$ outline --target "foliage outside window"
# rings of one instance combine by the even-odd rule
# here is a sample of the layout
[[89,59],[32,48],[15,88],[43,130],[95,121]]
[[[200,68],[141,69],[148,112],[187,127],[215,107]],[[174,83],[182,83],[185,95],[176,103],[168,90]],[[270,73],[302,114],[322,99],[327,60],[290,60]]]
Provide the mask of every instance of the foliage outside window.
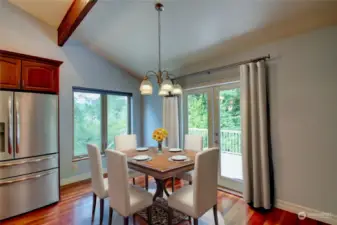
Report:
[[73,92],[74,122],[74,158],[82,157],[87,155],[87,144],[96,144],[102,152],[106,149],[115,149],[114,138],[117,135],[127,134],[131,132],[131,101],[132,95],[127,93],[110,92],[86,89],[74,88]]
[[[224,151],[236,153],[241,153],[241,128],[240,105],[240,88],[234,88],[236,89],[223,90],[219,92],[219,104],[220,120],[218,121],[220,124],[221,150]],[[194,135],[201,135],[203,138],[203,147],[207,148],[209,144],[208,143],[209,128],[208,119],[209,121],[208,97],[207,93],[194,93],[187,96],[188,124],[188,133]]]

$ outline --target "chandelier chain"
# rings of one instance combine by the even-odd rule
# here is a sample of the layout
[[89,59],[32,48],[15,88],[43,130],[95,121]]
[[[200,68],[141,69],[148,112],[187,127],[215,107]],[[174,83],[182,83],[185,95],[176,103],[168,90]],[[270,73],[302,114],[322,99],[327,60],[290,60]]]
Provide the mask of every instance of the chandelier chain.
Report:
[[160,12],[162,11],[158,10],[158,54],[159,56],[158,69],[159,74],[161,71],[161,27]]

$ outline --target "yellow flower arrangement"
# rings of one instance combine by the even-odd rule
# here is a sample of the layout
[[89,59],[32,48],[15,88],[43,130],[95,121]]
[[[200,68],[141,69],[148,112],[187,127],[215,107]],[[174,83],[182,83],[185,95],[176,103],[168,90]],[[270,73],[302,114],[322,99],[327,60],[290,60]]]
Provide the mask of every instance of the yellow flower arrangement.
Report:
[[166,130],[163,128],[159,128],[155,130],[152,135],[152,138],[158,142],[162,142],[167,138],[168,134],[167,130]]

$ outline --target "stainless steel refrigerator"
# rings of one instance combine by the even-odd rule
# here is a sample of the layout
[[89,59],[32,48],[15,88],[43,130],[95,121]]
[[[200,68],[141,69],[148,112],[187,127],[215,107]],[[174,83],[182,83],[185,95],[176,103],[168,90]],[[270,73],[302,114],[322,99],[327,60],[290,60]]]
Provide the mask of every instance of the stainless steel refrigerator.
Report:
[[4,91],[0,91],[0,221],[14,216],[28,212],[59,201],[59,177],[58,154],[58,95]]

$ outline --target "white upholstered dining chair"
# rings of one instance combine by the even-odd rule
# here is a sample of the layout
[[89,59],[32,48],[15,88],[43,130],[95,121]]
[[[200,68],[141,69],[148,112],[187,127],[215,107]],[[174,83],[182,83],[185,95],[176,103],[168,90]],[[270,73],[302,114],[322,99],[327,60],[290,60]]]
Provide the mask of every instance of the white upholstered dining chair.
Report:
[[[118,151],[122,151],[135,150],[137,147],[137,140],[136,135],[132,134],[130,135],[123,135],[115,136],[115,149]],[[135,178],[143,175],[145,174],[143,174],[134,170],[129,169],[129,177],[133,179],[133,183],[135,186]],[[147,191],[148,189],[148,175],[145,175],[145,187]]]
[[152,195],[143,189],[136,186],[130,185],[128,182],[128,172],[127,159],[126,155],[122,152],[110,150],[106,150],[107,160],[108,173],[109,191],[108,191],[110,200],[109,221],[109,225],[113,224],[112,223],[113,210],[117,211],[120,215],[124,217],[124,225],[128,225],[129,219],[128,217],[143,209],[147,208],[148,218],[148,224],[152,223],[151,215]]
[[172,225],[173,208],[189,216],[194,218],[194,225],[198,225],[198,218],[200,217],[211,208],[213,207],[213,209],[215,224],[218,225],[217,210],[217,186],[218,174],[219,152],[219,148],[213,148],[200,152],[196,153],[195,164],[195,172],[193,175],[193,184],[182,188],[174,193],[168,198],[169,212],[169,225]]
[[88,144],[87,147],[91,169],[91,180],[93,195],[92,221],[94,221],[95,212],[96,206],[96,202],[97,196],[100,200],[100,224],[102,224],[104,212],[104,199],[108,197],[108,179],[103,177],[102,163],[101,154],[99,150],[96,145]]
[[202,151],[203,147],[203,141],[202,136],[198,135],[192,135],[186,134],[185,137],[184,145],[184,149],[196,151]]
[[[185,136],[184,147],[185,150],[202,151],[203,147],[203,141],[202,136],[198,135],[190,135],[186,134]],[[192,182],[192,179],[194,171],[190,171],[185,173],[179,174],[176,176],[177,178],[188,181],[191,186]],[[172,177],[172,192],[174,192],[175,177]]]

